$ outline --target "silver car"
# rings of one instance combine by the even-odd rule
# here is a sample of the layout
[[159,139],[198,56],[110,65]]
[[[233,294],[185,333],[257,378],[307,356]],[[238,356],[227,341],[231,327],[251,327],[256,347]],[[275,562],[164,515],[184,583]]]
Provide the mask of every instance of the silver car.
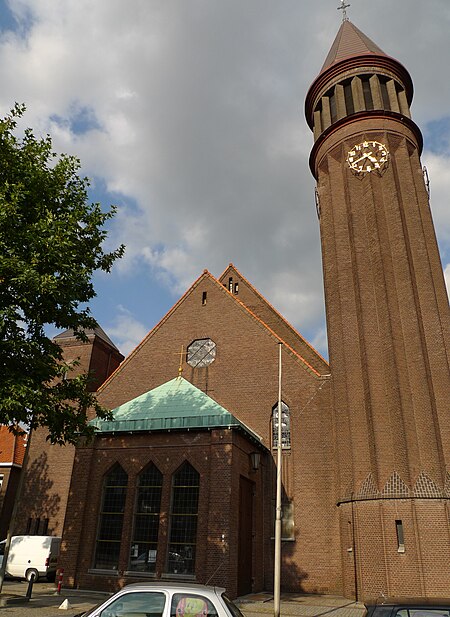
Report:
[[203,585],[165,582],[153,582],[145,584],[129,584],[101,604],[87,612],[75,617],[243,617],[242,613],[227,597],[223,588],[212,587]]

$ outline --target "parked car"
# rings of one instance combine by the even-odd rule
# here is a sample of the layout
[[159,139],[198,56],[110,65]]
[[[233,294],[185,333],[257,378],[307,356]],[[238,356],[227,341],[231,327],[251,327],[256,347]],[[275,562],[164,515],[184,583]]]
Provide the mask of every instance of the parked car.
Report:
[[366,609],[366,613],[365,617],[450,617],[450,599],[418,598],[401,598],[399,599],[382,597],[372,602],[365,603]]
[[[34,536],[27,535],[23,536],[12,536],[11,541],[6,568],[6,574],[12,577],[24,578],[29,581],[33,575],[35,582],[40,578],[47,578],[47,580],[54,580],[56,574],[57,562],[60,550],[61,538],[52,536]],[[3,540],[0,544],[0,566],[3,562],[3,558],[6,540]]]
[[87,612],[79,614],[75,617],[205,617],[243,617],[242,613],[227,597],[223,588],[194,584],[154,582],[146,584],[130,584],[96,607]]

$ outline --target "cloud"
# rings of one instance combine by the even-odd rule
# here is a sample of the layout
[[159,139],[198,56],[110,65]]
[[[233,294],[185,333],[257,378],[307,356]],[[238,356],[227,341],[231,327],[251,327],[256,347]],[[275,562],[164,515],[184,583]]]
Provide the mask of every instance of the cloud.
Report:
[[121,305],[117,306],[117,313],[111,324],[108,324],[107,330],[108,334],[119,348],[122,353],[126,356],[138,345],[148,332],[146,326],[138,321],[128,309]]
[[444,274],[446,285],[448,295],[450,296],[450,263],[449,263],[445,266],[444,273]]
[[423,158],[429,180],[430,196],[430,201],[433,218],[438,237],[440,241],[443,255],[450,261],[450,157],[450,153],[446,155],[439,155],[427,152]]
[[[55,150],[78,154],[86,174],[97,178],[108,193],[103,196],[119,204],[119,214],[111,226],[111,243],[126,243],[127,255],[118,267],[123,277],[132,278],[145,267],[156,282],[166,284],[174,297],[184,291],[205,267],[218,276],[231,260],[303,334],[320,339],[324,318],[319,229],[314,202],[314,182],[307,163],[313,139],[303,117],[303,104],[307,89],[318,72],[339,27],[339,14],[327,0],[306,4],[291,0],[273,3],[262,0],[170,0],[96,0],[95,4],[86,0],[17,0],[9,3],[19,26],[0,34],[0,103],[6,111],[16,99],[28,103],[27,123],[53,135]],[[433,11],[420,0],[382,0],[350,8],[349,17],[387,52],[402,61],[411,72],[415,85],[414,119],[421,125],[440,121],[448,115],[450,80],[438,78],[447,73],[450,8],[448,0],[433,0]],[[445,152],[426,155],[432,182],[432,202],[443,254],[450,244],[447,201],[449,174]],[[150,286],[136,305],[126,307],[141,321],[146,320],[141,306],[153,301]],[[442,144],[449,143],[449,124],[443,124]],[[411,45],[411,34],[420,24],[420,34]]]

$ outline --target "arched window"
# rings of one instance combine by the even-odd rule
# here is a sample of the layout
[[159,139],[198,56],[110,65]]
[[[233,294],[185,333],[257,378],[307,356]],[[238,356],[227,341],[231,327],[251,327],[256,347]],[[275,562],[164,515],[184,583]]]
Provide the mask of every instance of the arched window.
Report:
[[130,570],[145,572],[155,572],[159,526],[162,484],[163,479],[161,473],[152,462],[139,474],[137,482],[137,492],[134,519],[133,537],[131,545],[130,558]]
[[128,479],[127,475],[120,465],[116,464],[104,477],[101,507],[98,526],[96,548],[94,563],[94,568],[98,569],[117,570],[121,543],[122,530]]
[[195,562],[197,531],[198,508],[200,477],[198,472],[186,461],[173,476],[171,509],[168,550],[168,573],[195,574]]
[[[281,402],[281,446],[283,450],[291,450],[290,413],[289,407],[283,402]],[[272,407],[272,448],[278,448],[278,403]]]

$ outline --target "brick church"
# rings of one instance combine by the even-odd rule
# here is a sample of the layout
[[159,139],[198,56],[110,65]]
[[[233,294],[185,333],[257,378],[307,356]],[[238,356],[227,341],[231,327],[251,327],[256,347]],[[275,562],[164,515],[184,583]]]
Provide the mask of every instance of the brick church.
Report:
[[366,599],[384,595],[446,596],[450,588],[450,454],[448,302],[420,159],[423,137],[410,115],[413,87],[409,72],[345,18],[322,68],[306,96],[306,118],[315,136],[309,164],[317,182],[317,200],[322,248],[330,364],[325,361],[231,263],[217,280],[206,270],[126,360],[100,328],[88,333],[89,343],[81,343],[68,331],[56,337],[68,359],[81,358],[80,368],[94,372],[100,403],[115,411],[113,422],[91,419],[97,430],[95,440],[64,447],[46,445],[44,432],[33,433],[17,533],[42,533],[42,529],[63,537],[61,561],[67,586],[113,590],[129,582],[163,579],[193,580],[227,587],[231,596],[273,588],[275,467],[274,450],[278,444],[278,352],[281,344],[282,372],[281,434],[283,482],[282,589]]

